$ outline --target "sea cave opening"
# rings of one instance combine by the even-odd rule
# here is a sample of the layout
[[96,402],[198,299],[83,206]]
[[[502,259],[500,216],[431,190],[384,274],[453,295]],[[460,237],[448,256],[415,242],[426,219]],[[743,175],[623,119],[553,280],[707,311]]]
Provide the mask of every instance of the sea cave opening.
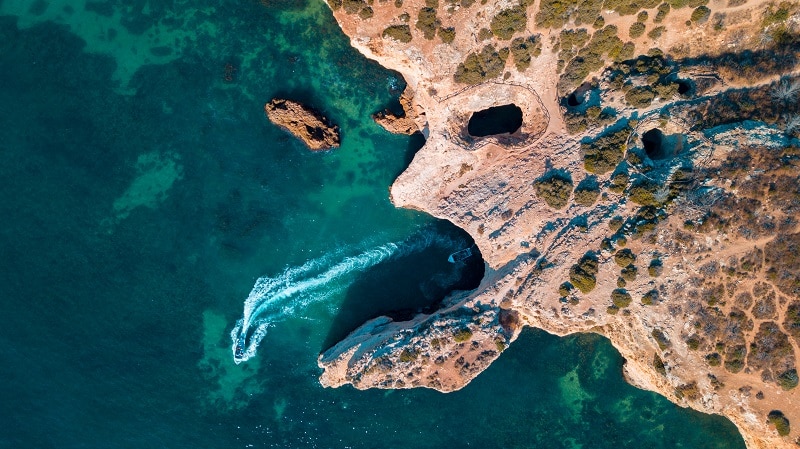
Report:
[[649,158],[653,160],[659,160],[665,158],[662,147],[664,135],[660,130],[655,128],[645,132],[642,136],[642,142],[646,153]]
[[682,134],[665,135],[661,130],[654,128],[642,134],[641,140],[646,154],[653,161],[669,159],[675,157],[682,152],[686,144],[687,137]]
[[681,95],[687,95],[691,92],[692,88],[692,85],[690,81],[686,80],[678,80],[677,82],[678,88],[677,92]]
[[577,92],[572,92],[567,98],[567,105],[571,107],[576,107],[582,104],[584,99],[583,95],[579,96],[578,97]]
[[513,104],[506,104],[508,105],[496,106],[473,113],[469,121],[467,130],[469,134],[474,137],[482,137],[501,134],[512,134],[521,128],[523,121],[523,117],[521,108]]

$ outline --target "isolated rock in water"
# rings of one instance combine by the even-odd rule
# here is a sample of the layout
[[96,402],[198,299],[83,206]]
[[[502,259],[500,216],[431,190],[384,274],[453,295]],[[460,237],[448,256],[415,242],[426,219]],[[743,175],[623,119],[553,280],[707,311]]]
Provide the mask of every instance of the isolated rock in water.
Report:
[[412,104],[413,92],[407,87],[399,99],[404,112],[403,116],[399,116],[388,110],[374,114],[372,117],[375,122],[391,133],[411,135],[420,130],[415,121],[417,115]]
[[330,124],[328,120],[318,112],[295,101],[275,98],[265,105],[265,110],[268,117],[272,122],[289,132],[301,140],[313,151],[319,151],[340,147],[340,136],[338,126]]

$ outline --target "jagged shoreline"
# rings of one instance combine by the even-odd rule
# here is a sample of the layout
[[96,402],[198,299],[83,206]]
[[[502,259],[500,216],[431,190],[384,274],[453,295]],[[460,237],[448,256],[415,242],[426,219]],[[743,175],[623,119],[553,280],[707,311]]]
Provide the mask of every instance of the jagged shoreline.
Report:
[[[766,345],[762,329],[788,336],[793,294],[771,279],[769,272],[782,266],[764,259],[764,249],[784,236],[800,236],[800,226],[790,219],[770,233],[756,230],[744,235],[739,228],[687,229],[687,222],[699,228],[709,222],[721,200],[705,201],[696,193],[724,198],[737,206],[738,184],[718,175],[736,160],[739,151],[771,150],[777,162],[758,161],[770,176],[800,177],[790,130],[758,121],[717,121],[726,125],[697,127],[695,121],[736,86],[773,91],[781,75],[767,73],[750,84],[699,64],[677,68],[681,80],[692,83],[695,90],[689,97],[668,92],[649,99],[644,107],[634,107],[636,88],[623,93],[610,76],[590,87],[598,102],[615,106],[616,119],[604,123],[602,115],[578,132],[559,94],[558,54],[546,40],[529,68],[467,86],[456,81],[464,57],[485,44],[477,36],[481,18],[504,12],[510,2],[492,2],[447,10],[456,36],[450,44],[419,36],[398,39],[385,33],[405,12],[428,9],[427,2],[406,0],[401,9],[390,3],[363,4],[369,14],[331,3],[337,20],[356,50],[404,76],[415,95],[404,103],[409,119],[428,134],[427,143],[390,189],[395,206],[418,209],[454,223],[471,233],[489,268],[479,288],[448,297],[440,310],[403,323],[380,318],[370,321],[320,356],[321,384],[334,387],[349,383],[359,389],[428,387],[445,392],[460,389],[492,363],[527,325],[562,336],[578,332],[596,332],[608,337],[625,359],[625,378],[634,385],[660,394],[679,405],[729,417],[739,428],[749,449],[792,447],[799,433],[788,425],[800,410],[792,401],[798,391],[779,379],[793,370],[798,343],[789,336],[777,361],[759,359],[760,354],[774,355]],[[466,133],[466,123],[473,112],[502,104],[515,104],[524,111],[522,129],[510,135],[474,139]],[[594,148],[585,141],[604,142],[621,135],[626,149],[613,165],[626,164],[625,184],[618,190],[618,169],[589,171],[586,153],[605,157],[603,145]],[[694,52],[712,49],[710,25],[692,27],[689,38],[664,29],[662,43],[697,42]],[[669,160],[645,152],[642,136],[652,128],[673,139]],[[765,314],[737,298],[763,290],[762,284],[773,290],[773,313]],[[795,210],[767,202],[755,213],[789,218]],[[712,40],[717,52],[736,31],[748,32],[748,23],[740,22]],[[599,186],[592,202],[582,205],[577,195],[590,180]],[[563,207],[554,198],[567,180],[571,190]],[[788,435],[779,435],[780,425],[770,410],[782,410]],[[646,190],[640,180],[652,179],[667,190]],[[751,15],[761,14],[767,6],[753,1]],[[702,302],[696,300],[720,287],[723,293]],[[625,15],[611,15],[605,21],[627,24]],[[719,349],[718,338],[743,343]],[[531,23],[519,34],[543,32]],[[758,269],[754,267],[750,254],[763,255]],[[730,16],[746,9],[737,5],[728,9]],[[749,357],[735,352],[749,344]],[[691,12],[675,12],[677,23]],[[710,322],[723,330],[705,330]],[[625,249],[635,257],[623,261]]]

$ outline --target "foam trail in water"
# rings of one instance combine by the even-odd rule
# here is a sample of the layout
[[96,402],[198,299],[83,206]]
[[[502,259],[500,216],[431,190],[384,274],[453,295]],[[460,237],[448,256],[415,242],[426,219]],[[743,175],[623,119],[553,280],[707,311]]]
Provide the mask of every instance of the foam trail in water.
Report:
[[400,243],[390,243],[378,246],[353,257],[347,257],[329,267],[331,260],[341,253],[324,256],[307,262],[301,266],[287,268],[280,276],[259,278],[244,303],[243,316],[237,323],[231,333],[234,361],[238,364],[255,356],[259,344],[272,324],[315,302],[323,300],[344,287],[334,282],[351,273],[364,270],[393,257],[400,257],[420,251],[433,245],[455,249],[463,243],[435,233],[428,231],[419,233]]

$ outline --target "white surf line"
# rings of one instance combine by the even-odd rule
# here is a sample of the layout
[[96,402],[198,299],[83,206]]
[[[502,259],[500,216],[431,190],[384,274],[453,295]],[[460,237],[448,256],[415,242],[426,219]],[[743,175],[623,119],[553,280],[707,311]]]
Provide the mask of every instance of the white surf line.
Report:
[[[415,253],[433,245],[453,248],[461,243],[431,231],[423,231],[400,243],[389,243],[376,247],[356,256],[346,258],[321,272],[325,266],[330,264],[332,258],[330,254],[307,262],[301,266],[287,268],[279,277],[259,277],[244,303],[243,316],[237,323],[231,332],[233,357],[236,364],[246,361],[256,355],[258,346],[267,333],[269,327],[314,302],[322,301],[343,287],[329,284],[354,272],[365,270],[394,256],[398,257]],[[322,287],[326,287],[326,291],[318,292]],[[335,252],[333,257],[341,253]]]

